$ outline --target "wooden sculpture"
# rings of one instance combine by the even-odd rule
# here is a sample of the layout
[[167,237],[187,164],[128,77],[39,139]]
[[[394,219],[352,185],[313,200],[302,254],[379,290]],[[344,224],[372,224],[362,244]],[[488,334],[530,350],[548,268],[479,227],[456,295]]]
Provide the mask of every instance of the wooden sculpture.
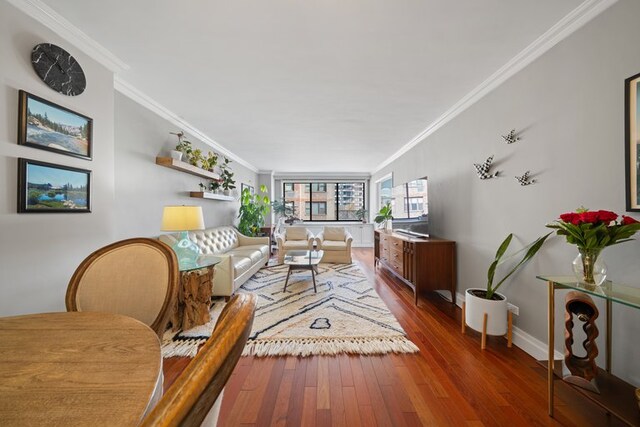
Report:
[[[595,380],[598,370],[595,360],[598,354],[598,349],[595,341],[599,333],[595,321],[599,315],[599,311],[590,296],[581,292],[573,291],[567,294],[565,300],[565,365],[572,374],[564,377],[565,381],[589,390],[600,393]],[[586,356],[576,356],[573,352],[572,347],[574,340],[573,338],[574,316],[575,314],[578,320],[584,323],[582,328],[586,334],[586,338],[582,344],[586,352]]]

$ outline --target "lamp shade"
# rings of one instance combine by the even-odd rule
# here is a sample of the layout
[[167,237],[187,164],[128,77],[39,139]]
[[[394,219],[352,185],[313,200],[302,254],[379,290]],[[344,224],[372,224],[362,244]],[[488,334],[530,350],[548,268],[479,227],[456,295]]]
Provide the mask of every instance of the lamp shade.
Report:
[[165,206],[163,212],[161,231],[177,231],[200,230],[205,228],[202,209],[200,206]]

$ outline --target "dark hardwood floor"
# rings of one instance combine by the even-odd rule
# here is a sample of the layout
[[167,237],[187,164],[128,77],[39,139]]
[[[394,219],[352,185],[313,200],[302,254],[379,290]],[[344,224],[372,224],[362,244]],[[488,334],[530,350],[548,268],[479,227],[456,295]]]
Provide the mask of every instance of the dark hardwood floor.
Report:
[[[480,335],[467,329],[467,335],[460,332],[460,310],[436,295],[420,296],[418,308],[414,304],[411,290],[373,267],[373,249],[353,249],[354,259],[372,281],[377,292],[397,318],[409,337],[421,349],[419,354],[371,356],[241,358],[225,389],[218,426],[421,426],[536,426],[541,425],[584,426],[615,426],[623,425],[561,382],[556,382],[556,419],[548,417],[546,371],[532,358],[517,347],[507,348],[505,338],[489,337],[486,350],[480,350]],[[190,360],[186,358],[164,359],[165,387],[169,386]]]

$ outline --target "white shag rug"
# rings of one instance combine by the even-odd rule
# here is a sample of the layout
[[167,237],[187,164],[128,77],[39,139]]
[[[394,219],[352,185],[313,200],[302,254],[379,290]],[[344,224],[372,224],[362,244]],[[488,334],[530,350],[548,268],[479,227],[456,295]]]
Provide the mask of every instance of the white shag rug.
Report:
[[[357,354],[414,353],[419,349],[410,341],[397,321],[371,286],[367,278],[356,264],[319,264],[316,279],[318,292],[314,294],[311,271],[293,271],[286,292],[282,291],[289,266],[284,265],[270,266],[260,270],[240,288],[239,292],[251,292],[258,295],[258,304],[251,334],[242,356],[293,356],[334,355],[344,353]],[[224,304],[224,300],[215,303],[212,309],[212,320],[208,324],[178,333],[166,333],[163,342],[163,356],[194,356],[199,345],[207,339]]]

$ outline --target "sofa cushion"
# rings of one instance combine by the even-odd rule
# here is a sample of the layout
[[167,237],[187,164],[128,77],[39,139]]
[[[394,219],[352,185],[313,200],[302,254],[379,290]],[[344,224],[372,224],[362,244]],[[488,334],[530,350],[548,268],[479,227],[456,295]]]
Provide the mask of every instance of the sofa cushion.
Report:
[[327,250],[332,251],[334,250],[345,251],[347,246],[346,242],[344,240],[342,241],[328,240],[324,240],[322,243],[322,250]]
[[334,241],[345,241],[345,231],[344,227],[339,227],[327,226],[329,227],[324,227],[323,236],[325,240]]
[[258,251],[262,254],[262,257],[270,257],[270,249],[267,245],[263,245],[257,244],[259,245],[246,245],[240,246],[237,248],[242,249],[250,249]]
[[246,257],[250,259],[252,264],[260,262],[264,257],[263,253],[258,249],[252,248],[248,248],[245,246],[240,246],[227,252],[230,255],[237,257]]
[[289,240],[307,240],[307,229],[303,227],[290,227],[286,229],[286,239]]
[[202,254],[209,255],[219,253],[224,253],[238,246],[238,236],[236,231],[233,227],[225,226],[198,231],[193,231],[189,232],[189,237],[200,249]]
[[250,258],[238,255],[232,255],[231,258],[234,270],[234,278],[238,277],[250,269],[253,264]]

